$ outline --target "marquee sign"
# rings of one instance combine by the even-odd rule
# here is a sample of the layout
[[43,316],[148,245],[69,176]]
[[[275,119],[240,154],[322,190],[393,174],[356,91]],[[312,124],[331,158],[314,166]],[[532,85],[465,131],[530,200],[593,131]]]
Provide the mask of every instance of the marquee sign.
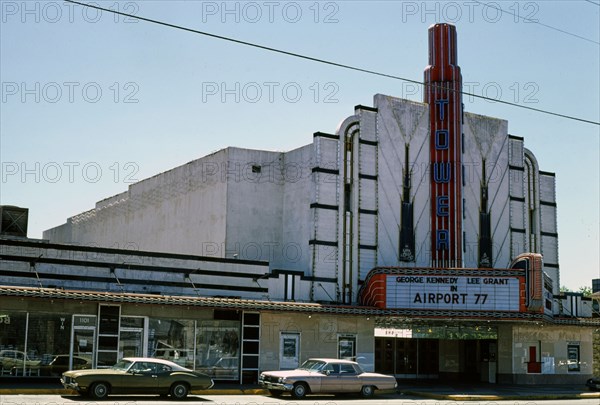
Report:
[[[541,281],[543,275],[541,255],[536,253],[523,253],[513,260],[509,268],[503,269],[477,268],[389,267],[375,267],[368,273],[359,292],[359,301],[361,305],[377,307],[383,309],[394,310],[473,311],[487,314],[494,312],[544,313],[543,301],[536,298],[540,295],[539,289],[543,288]],[[440,316],[432,312],[430,316]]]
[[391,309],[483,310],[490,311],[520,311],[520,285],[518,277],[472,276],[443,276],[421,275],[386,275],[386,308]]

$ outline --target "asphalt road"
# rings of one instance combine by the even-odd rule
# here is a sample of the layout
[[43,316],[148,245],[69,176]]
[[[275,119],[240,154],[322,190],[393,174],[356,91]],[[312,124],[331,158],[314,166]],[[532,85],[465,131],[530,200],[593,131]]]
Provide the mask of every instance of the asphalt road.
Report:
[[564,405],[568,404],[587,405],[599,405],[598,398],[587,399],[519,401],[512,400],[508,401],[448,401],[393,395],[379,395],[372,399],[367,400],[356,397],[324,396],[310,396],[303,400],[295,400],[289,397],[277,398],[253,395],[216,395],[190,396],[184,401],[174,401],[169,398],[164,399],[157,396],[111,396],[107,401],[96,401],[76,396],[44,395],[1,395],[0,400],[0,405],[99,405],[103,404],[110,405],[163,405],[188,404],[192,403],[210,405],[275,405],[279,404],[294,405],[339,405],[343,404],[360,405],[377,405],[381,404],[398,405],[439,405],[443,404],[464,405],[480,405],[484,404],[495,405],[535,405],[539,404],[550,405]]

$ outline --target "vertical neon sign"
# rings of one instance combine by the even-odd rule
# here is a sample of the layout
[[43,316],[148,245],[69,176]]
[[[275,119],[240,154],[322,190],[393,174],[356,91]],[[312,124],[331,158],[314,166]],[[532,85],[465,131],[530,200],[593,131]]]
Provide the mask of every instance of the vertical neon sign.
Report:
[[432,267],[462,267],[462,164],[461,160],[462,148],[462,81],[460,68],[457,64],[457,38],[455,25],[447,24],[434,24],[429,29],[429,63],[424,72],[425,86],[424,101],[429,104],[430,116],[431,214],[431,248],[432,254],[431,263]]

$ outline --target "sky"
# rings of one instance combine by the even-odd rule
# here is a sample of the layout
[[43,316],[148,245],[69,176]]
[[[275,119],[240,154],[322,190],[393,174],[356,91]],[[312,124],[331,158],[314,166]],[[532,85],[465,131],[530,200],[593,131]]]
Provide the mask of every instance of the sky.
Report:
[[[341,121],[353,114],[355,104],[371,106],[376,93],[422,101],[422,88],[411,83],[313,62],[71,4],[63,1],[0,1],[0,78],[2,89],[0,104],[0,204],[29,208],[28,237],[41,238],[44,230],[63,224],[67,218],[93,208],[96,202],[124,191],[131,184],[229,146],[280,151],[291,150],[312,142],[314,131],[333,133]],[[437,22],[454,23],[458,33],[458,59],[466,92],[592,121],[600,122],[600,1],[290,1],[97,1],[92,4],[121,12],[421,82],[427,61],[427,28]],[[525,146],[536,155],[541,170],[556,173],[561,284],[574,291],[600,277],[599,245],[600,131],[599,125],[553,116],[464,95],[465,111],[506,119],[510,134],[525,138]]]

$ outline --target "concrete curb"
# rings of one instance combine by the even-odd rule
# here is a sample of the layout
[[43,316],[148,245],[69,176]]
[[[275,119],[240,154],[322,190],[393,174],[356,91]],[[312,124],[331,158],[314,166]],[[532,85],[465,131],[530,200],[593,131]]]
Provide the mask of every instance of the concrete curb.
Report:
[[402,390],[401,392],[406,395],[416,396],[433,399],[441,400],[464,401],[499,401],[522,400],[553,400],[576,399],[587,399],[600,398],[600,392],[581,393],[549,394],[510,395],[488,395],[484,394],[480,395],[476,394],[441,394],[418,391]]
[[194,395],[268,395],[269,391],[265,389],[258,388],[242,389],[235,389],[222,389],[204,390],[192,391],[191,394]]
[[[58,388],[54,389],[48,388],[0,388],[0,395],[78,395],[77,391],[66,389],[62,389]],[[257,388],[244,389],[236,388],[226,389],[196,390],[190,392],[191,395],[268,395],[268,390]]]

